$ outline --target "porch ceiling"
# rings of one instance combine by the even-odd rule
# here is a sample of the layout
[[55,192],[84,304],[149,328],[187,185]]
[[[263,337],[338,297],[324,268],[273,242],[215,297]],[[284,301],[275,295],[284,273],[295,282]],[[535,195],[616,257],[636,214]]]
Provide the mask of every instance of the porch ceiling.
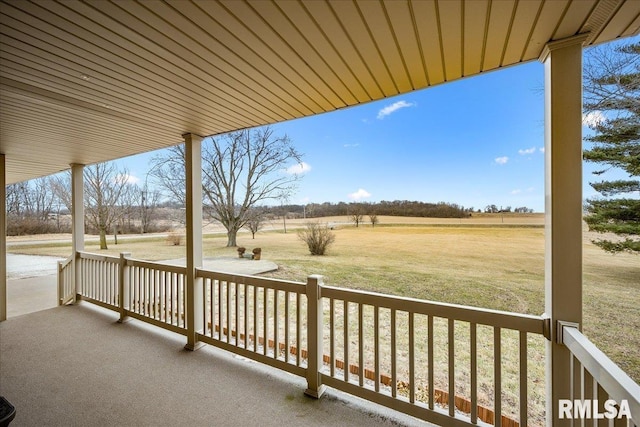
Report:
[[90,164],[178,144],[184,132],[209,135],[326,112],[537,59],[546,42],[588,32],[587,46],[640,33],[640,2],[632,0],[547,0],[507,1],[476,0],[372,1],[279,1],[87,1],[0,1],[0,153],[6,154],[7,184],[66,170],[70,163]]

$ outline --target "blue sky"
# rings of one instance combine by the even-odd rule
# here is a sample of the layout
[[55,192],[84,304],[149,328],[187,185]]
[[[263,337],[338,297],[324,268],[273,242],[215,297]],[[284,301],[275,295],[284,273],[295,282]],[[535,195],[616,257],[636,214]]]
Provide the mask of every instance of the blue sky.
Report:
[[[273,125],[278,134],[286,133],[303,155],[305,173],[297,191],[288,201],[295,204],[350,201],[373,202],[384,200],[415,200],[427,202],[448,202],[481,209],[490,204],[513,208],[525,206],[539,212],[544,211],[544,70],[542,64],[536,61],[526,64],[457,81],[356,107]],[[133,176],[143,181],[153,152],[118,161]],[[591,197],[594,193],[588,185],[594,166],[584,165],[584,197]]]

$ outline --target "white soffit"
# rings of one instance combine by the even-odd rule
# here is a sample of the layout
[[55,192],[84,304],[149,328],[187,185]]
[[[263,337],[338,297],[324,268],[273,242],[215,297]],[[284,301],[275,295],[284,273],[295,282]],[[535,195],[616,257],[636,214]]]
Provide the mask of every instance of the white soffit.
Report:
[[190,132],[205,136],[326,112],[537,59],[546,42],[589,32],[588,45],[638,34],[640,26],[640,0],[528,0],[524,1],[492,0],[387,0],[189,1],[185,0],[149,1],[30,1],[0,0],[0,152],[5,153],[8,184],[64,170],[71,163],[91,164],[181,143],[181,134]]

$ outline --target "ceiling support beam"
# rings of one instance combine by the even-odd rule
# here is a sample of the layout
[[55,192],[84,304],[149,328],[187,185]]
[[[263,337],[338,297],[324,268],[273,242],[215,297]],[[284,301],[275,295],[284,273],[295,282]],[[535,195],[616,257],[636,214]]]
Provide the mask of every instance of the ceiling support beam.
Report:
[[185,311],[187,318],[187,343],[184,347],[188,350],[194,351],[204,345],[197,340],[197,332],[204,332],[204,316],[202,304],[203,294],[203,279],[196,277],[196,268],[202,268],[202,174],[201,146],[202,137],[191,133],[183,134],[185,149],[186,199],[186,304]]
[[545,65],[545,310],[551,321],[551,335],[547,345],[547,400],[547,426],[570,426],[571,420],[559,418],[559,399],[571,399],[570,353],[567,348],[556,341],[556,326],[559,320],[581,324],[582,320],[582,45],[588,35],[581,35],[547,44],[540,59]]
[[75,273],[73,276],[74,302],[78,301],[82,292],[80,280],[81,276],[79,257],[78,252],[84,250],[84,165],[78,164],[71,164],[71,185],[72,207],[71,216],[72,214],[72,244],[73,270]]
[[6,228],[6,178],[5,155],[0,153],[0,321],[6,320],[7,316],[7,281]]

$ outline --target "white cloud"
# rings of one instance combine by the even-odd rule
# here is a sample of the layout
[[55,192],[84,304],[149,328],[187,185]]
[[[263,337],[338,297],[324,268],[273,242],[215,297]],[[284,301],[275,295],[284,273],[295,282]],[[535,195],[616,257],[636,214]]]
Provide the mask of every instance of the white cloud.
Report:
[[539,150],[542,154],[543,153],[545,152],[545,148],[544,147],[540,147]]
[[514,195],[522,193],[522,190],[520,189],[514,189],[516,190],[512,190],[511,193],[513,195]]
[[509,158],[506,156],[501,156],[503,157],[498,157],[494,159],[496,163],[502,165],[507,163]]
[[583,125],[585,125],[591,128],[593,128],[605,120],[606,118],[602,112],[600,111],[594,111],[584,114],[583,113],[582,121]]
[[402,108],[411,107],[417,105],[414,103],[410,103],[403,100],[394,103],[383,108],[378,112],[377,119],[381,120],[385,117]]
[[361,144],[357,143],[354,143],[356,144],[344,144],[343,146],[346,148],[358,147]]
[[301,162],[301,163],[294,165],[290,167],[286,170],[287,173],[292,175],[303,174],[310,171],[312,169],[310,165],[305,162]]
[[139,178],[133,175],[127,174],[118,174],[114,179],[115,183],[120,183],[125,182],[129,184],[136,184],[141,181],[140,180]]
[[518,150],[518,153],[521,155],[526,155],[535,153],[536,149],[536,147],[532,147],[527,149],[522,149]]
[[361,188],[356,191],[356,192],[348,194],[349,199],[357,201],[362,199],[371,197],[371,194],[365,190]]

